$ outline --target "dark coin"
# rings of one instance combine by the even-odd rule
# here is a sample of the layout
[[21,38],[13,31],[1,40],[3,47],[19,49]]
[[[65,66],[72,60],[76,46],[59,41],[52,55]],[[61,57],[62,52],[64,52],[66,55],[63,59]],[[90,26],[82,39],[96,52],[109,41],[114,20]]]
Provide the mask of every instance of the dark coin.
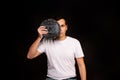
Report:
[[45,19],[45,20],[41,22],[41,26],[45,26],[48,31],[48,33],[44,35],[43,35],[45,39],[50,40],[54,40],[58,38],[60,33],[60,26],[56,20],[51,18],[47,19]]

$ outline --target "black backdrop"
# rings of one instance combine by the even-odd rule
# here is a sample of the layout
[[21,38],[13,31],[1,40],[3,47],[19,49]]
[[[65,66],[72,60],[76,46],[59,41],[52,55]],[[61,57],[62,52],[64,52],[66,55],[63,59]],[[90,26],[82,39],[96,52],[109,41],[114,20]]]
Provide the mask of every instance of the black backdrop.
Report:
[[[15,26],[12,31],[11,35],[13,35],[12,40],[13,45],[12,50],[14,51],[10,54],[9,54],[7,59],[8,65],[9,67],[5,70],[9,70],[7,72],[8,76],[9,74],[13,74],[9,77],[16,80],[44,80],[46,74],[47,68],[46,64],[47,62],[46,55],[42,55],[32,60],[28,60],[26,57],[27,53],[29,47],[36,38],[37,36],[37,28],[42,20],[53,15],[55,15],[59,13],[62,14],[64,13],[67,17],[69,22],[69,32],[68,30],[69,35],[74,37],[80,40],[85,56],[85,60],[87,71],[87,76],[88,80],[117,80],[119,74],[118,71],[120,66],[118,62],[119,59],[117,50],[116,46],[117,42],[116,38],[116,34],[113,34],[116,27],[120,26],[119,21],[119,9],[116,1],[112,1],[108,0],[109,1],[102,0],[98,1],[94,0],[90,1],[63,1],[65,0],[57,1],[49,1],[43,0],[45,1],[25,1],[20,4],[19,3],[19,8],[15,9],[14,14],[11,14],[15,17],[13,21],[13,22]],[[15,5],[18,6],[18,4]]]

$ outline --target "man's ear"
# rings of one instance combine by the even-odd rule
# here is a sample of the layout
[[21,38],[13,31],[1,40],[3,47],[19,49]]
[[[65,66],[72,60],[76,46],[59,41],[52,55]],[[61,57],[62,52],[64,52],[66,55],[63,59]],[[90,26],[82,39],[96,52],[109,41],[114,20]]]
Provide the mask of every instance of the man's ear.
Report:
[[66,30],[68,30],[68,25],[66,25]]

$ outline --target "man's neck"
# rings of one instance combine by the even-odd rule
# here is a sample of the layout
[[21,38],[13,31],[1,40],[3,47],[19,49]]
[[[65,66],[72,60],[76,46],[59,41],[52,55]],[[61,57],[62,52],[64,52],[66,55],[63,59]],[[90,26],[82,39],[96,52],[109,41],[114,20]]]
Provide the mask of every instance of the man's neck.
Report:
[[65,40],[67,36],[62,36],[64,37],[59,37],[58,40]]

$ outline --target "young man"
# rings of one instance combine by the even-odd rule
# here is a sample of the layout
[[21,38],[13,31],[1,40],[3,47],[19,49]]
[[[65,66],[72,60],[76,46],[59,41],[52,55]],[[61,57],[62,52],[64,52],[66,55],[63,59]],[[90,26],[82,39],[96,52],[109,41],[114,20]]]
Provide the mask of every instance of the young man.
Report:
[[86,69],[84,61],[84,56],[81,46],[80,42],[76,39],[66,35],[66,32],[68,28],[68,26],[66,22],[65,18],[61,18],[56,21],[59,23],[60,27],[60,34],[58,38],[58,39],[53,42],[49,41],[42,41],[41,43],[41,41],[43,37],[43,35],[48,33],[47,29],[43,26],[41,26],[37,29],[39,36],[37,38],[30,47],[28,52],[27,57],[28,59],[32,59],[38,56],[44,52],[47,56],[48,69],[47,76],[46,80],[77,80],[76,73],[75,63],[75,59],[76,59],[78,66],[81,80],[86,80]]

